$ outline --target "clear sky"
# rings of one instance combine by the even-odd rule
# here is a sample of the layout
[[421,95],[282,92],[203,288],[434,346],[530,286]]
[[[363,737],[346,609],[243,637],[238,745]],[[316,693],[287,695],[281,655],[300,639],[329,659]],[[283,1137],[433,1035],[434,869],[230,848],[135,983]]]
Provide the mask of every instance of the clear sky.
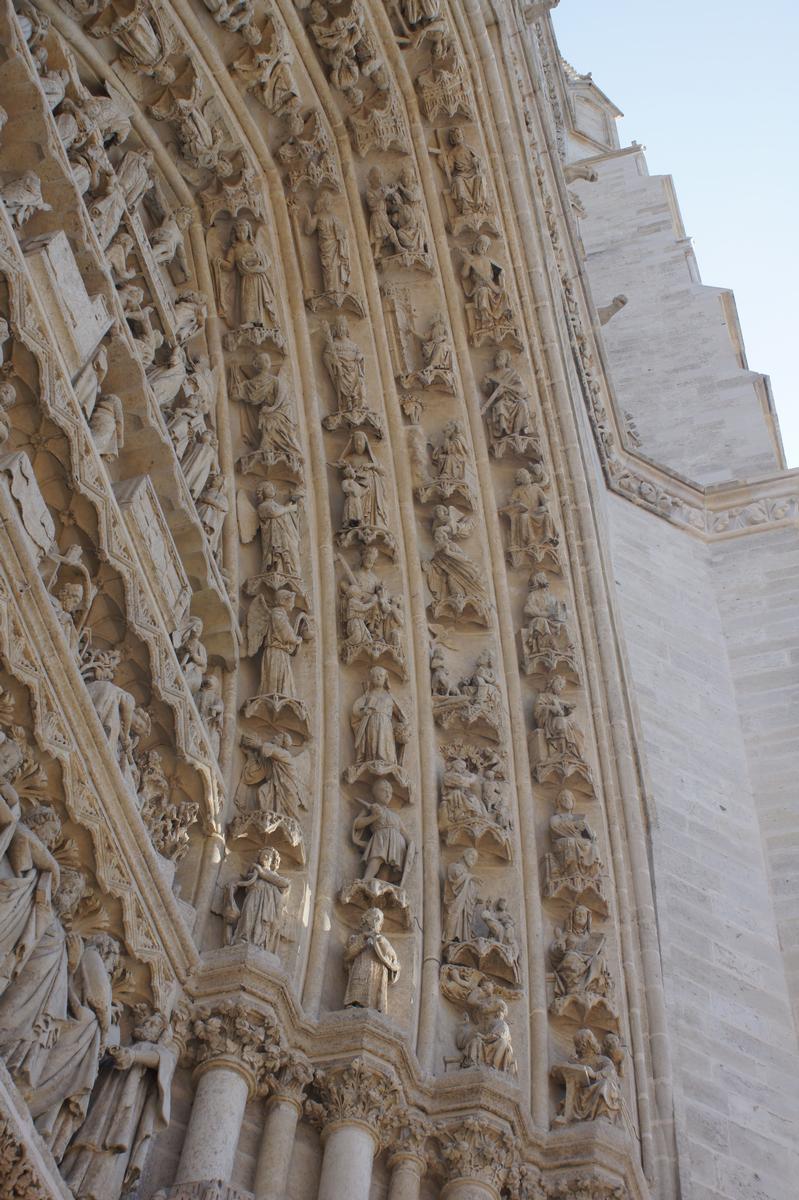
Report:
[[693,239],[703,282],[734,289],[750,368],[770,375],[789,466],[799,466],[799,389],[795,351],[799,345],[799,224],[796,209],[799,204],[799,6],[790,0],[680,0],[562,0],[552,15],[562,54],[579,73],[591,72],[595,82],[625,114],[618,131],[623,145],[635,140],[645,145],[651,174],[672,174],[687,233]]

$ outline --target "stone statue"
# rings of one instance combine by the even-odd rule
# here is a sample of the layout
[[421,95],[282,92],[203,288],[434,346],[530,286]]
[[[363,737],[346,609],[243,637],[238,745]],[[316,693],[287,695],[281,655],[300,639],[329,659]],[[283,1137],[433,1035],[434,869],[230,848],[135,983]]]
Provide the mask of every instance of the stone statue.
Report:
[[294,56],[292,48],[285,39],[282,25],[273,19],[269,23],[271,30],[271,41],[268,51],[259,42],[259,49],[247,51],[231,65],[230,69],[238,74],[244,82],[247,91],[252,92],[268,111],[277,116],[299,109],[299,91],[292,71]]
[[223,276],[219,274],[220,313],[225,317],[229,324],[238,328],[240,334],[246,330],[250,340],[260,340],[278,327],[274,292],[272,283],[273,271],[271,260],[259,242],[248,220],[237,220],[234,224],[227,254],[216,262],[217,271],[234,275],[234,297],[230,298],[223,284]]
[[224,475],[219,471],[212,470],[196,503],[197,514],[210,545],[211,551],[215,554],[218,550],[225,518],[229,507]]
[[189,276],[188,264],[185,249],[184,236],[193,219],[192,209],[186,206],[181,206],[173,211],[165,212],[160,223],[149,233],[149,241],[154,261],[160,265],[176,264],[180,282],[185,282]]
[[257,508],[253,508],[245,493],[239,491],[237,504],[241,539],[245,544],[251,541],[260,530],[261,538],[261,565],[260,574],[247,581],[246,588],[253,595],[262,582],[271,587],[290,586],[302,593],[299,526],[301,492],[290,497],[286,504],[276,499],[276,488],[273,482],[265,482],[256,489]]
[[482,650],[476,661],[473,674],[454,684],[446,667],[442,647],[434,645],[431,655],[431,668],[433,675],[433,713],[435,721],[447,729],[455,723],[466,727],[483,726],[482,732],[489,737],[498,738],[502,729],[503,707],[492,650]]
[[393,789],[389,779],[377,779],[372,786],[372,801],[357,800],[366,810],[355,818],[352,829],[352,841],[362,849],[363,870],[362,879],[367,882],[381,878],[403,889],[415,857],[416,849],[397,815],[390,807],[393,795]]
[[446,137],[447,144],[441,149],[432,150],[439,156],[439,164],[444,174],[449,195],[454,211],[450,224],[453,235],[457,236],[466,229],[477,233],[484,224],[496,232],[496,221],[489,196],[489,185],[484,163],[479,153],[466,143],[463,128],[456,126],[448,130]]
[[0,186],[0,198],[13,225],[20,230],[35,213],[42,211],[51,211],[51,205],[43,201],[40,178],[31,170],[27,170],[23,175]]
[[376,661],[384,656],[400,668],[401,677],[405,678],[405,653],[403,640],[404,618],[402,598],[391,596],[373,568],[378,558],[377,547],[367,545],[362,549],[360,566],[352,570],[342,556],[338,556],[345,575],[339,586],[339,609],[342,634],[340,650],[343,661],[348,664],[360,658]]
[[536,463],[529,469],[520,469],[515,473],[514,484],[508,503],[499,510],[508,520],[510,528],[507,551],[509,563],[516,568],[528,559],[538,562],[543,556],[543,545],[556,547],[560,539],[553,520],[544,486],[545,478],[543,467]]
[[477,850],[468,847],[463,853],[461,859],[450,864],[446,872],[443,899],[443,916],[442,939],[445,945],[455,942],[469,942],[472,937],[473,924],[478,902],[478,889],[482,881],[472,873],[478,859]]
[[307,725],[307,707],[297,697],[291,662],[302,643],[313,639],[313,630],[307,615],[300,613],[292,623],[291,614],[295,604],[295,593],[288,589],[278,589],[275,594],[274,603],[270,604],[263,595],[258,595],[249,608],[245,628],[245,654],[252,658],[261,651],[260,677],[258,694],[246,702],[243,708],[244,716],[254,716],[265,710],[268,720],[277,717],[286,707],[303,728]]
[[542,671],[549,673],[562,669],[569,671],[575,678],[579,677],[575,649],[567,630],[567,611],[565,603],[557,599],[551,592],[547,573],[539,572],[532,576],[528,595],[524,608],[524,614],[529,620],[522,630],[522,664],[526,675]]
[[238,33],[250,46],[259,45],[262,36],[255,23],[255,11],[254,0],[202,0],[206,8],[212,15],[215,22],[222,28],[231,33]]
[[112,461],[117,458],[124,444],[124,412],[122,402],[117,395],[109,393],[101,393],[96,402],[89,421],[89,426],[97,451],[105,461]]
[[188,619],[182,626],[174,631],[172,635],[173,645],[188,688],[196,702],[208,664],[208,654],[202,641],[203,623],[200,618],[194,617]]
[[299,822],[300,812],[308,807],[290,748],[292,739],[288,733],[278,733],[272,740],[264,741],[246,733],[240,739],[246,755],[246,760],[241,779],[245,786],[257,787],[257,807],[263,811],[276,813]]
[[370,669],[363,695],[356,700],[352,710],[351,721],[355,742],[355,764],[346,770],[347,782],[353,782],[365,774],[393,777],[400,786],[408,786],[401,764],[403,749],[410,736],[410,729],[402,709],[390,690],[388,674],[384,668],[375,666]]
[[385,485],[386,471],[377,461],[365,431],[356,429],[336,465],[342,473],[342,489],[344,497],[341,526],[337,533],[337,541],[340,546],[350,546],[354,541],[366,545],[377,543],[392,558],[396,552],[396,540],[388,527],[388,509]]
[[163,769],[161,754],[157,749],[150,749],[135,756],[139,779],[138,793],[141,804],[141,816],[156,852],[169,861],[177,863],[184,858],[190,847],[190,829],[197,819],[200,803],[182,797],[179,787],[167,779]]
[[[228,944],[249,943],[273,954],[277,954],[285,912],[285,896],[290,887],[290,881],[279,874],[280,856],[276,849],[268,847],[260,852],[255,862],[245,876],[228,884],[225,890],[225,917],[228,933]],[[236,893],[244,890],[245,895],[239,910],[236,900]]]
[[559,1107],[559,1112],[554,1122],[557,1126],[576,1122],[604,1119],[612,1123],[620,1123],[624,1114],[624,1104],[619,1070],[613,1058],[618,1057],[620,1066],[624,1056],[615,1054],[617,1043],[615,1037],[608,1045],[614,1056],[605,1053],[591,1029],[582,1028],[574,1034],[574,1054],[567,1064],[555,1064],[551,1072],[554,1078],[566,1086],[566,1094]]
[[426,336],[420,338],[423,367],[415,374],[414,381],[426,388],[436,386],[454,394],[455,388],[455,380],[452,348],[448,327],[442,314],[438,313],[432,320]]
[[[457,619],[469,610],[476,623],[488,625],[492,604],[486,587],[484,571],[468,557],[454,539],[463,533],[453,533],[452,523],[447,523],[434,528],[434,550],[432,558],[421,565],[432,597],[431,611],[436,618],[446,616]],[[459,523],[457,529],[461,530],[463,526]]]
[[[322,291],[307,298],[308,305],[314,311],[321,306],[328,305],[338,309],[346,305],[358,315],[363,315],[362,303],[351,290],[351,268],[348,231],[345,224],[333,211],[333,197],[329,191],[324,190],[319,193],[312,212],[306,206],[302,208],[301,223],[302,231],[308,236],[316,235],[321,273]],[[292,202],[292,206],[296,211],[296,202]]]
[[[144,0],[136,0],[131,6],[123,5],[121,12],[116,3],[101,3],[99,15],[87,26],[86,31],[91,37],[99,39],[110,37],[121,48],[120,61],[131,72],[153,78],[157,83],[168,84],[174,81],[176,72],[168,60],[178,45],[174,28],[160,9]],[[81,12],[87,0],[75,0],[74,6]],[[90,11],[97,11],[96,5]]]
[[323,426],[330,431],[336,430],[343,424],[353,428],[370,424],[379,438],[383,436],[382,418],[367,407],[365,395],[365,368],[364,355],[360,348],[350,337],[347,319],[339,316],[331,326],[324,323],[325,341],[322,353],[322,358],[336,395],[337,411],[323,419]]
[[533,709],[534,732],[531,736],[531,746],[536,766],[536,773],[540,783],[551,775],[564,781],[574,776],[590,786],[592,773],[582,757],[582,735],[573,715],[577,704],[563,699],[562,694],[566,682],[563,676],[557,674],[548,682],[548,690],[541,691],[537,696]]
[[520,336],[516,325],[513,307],[507,287],[504,269],[490,255],[491,239],[485,235],[479,235],[470,251],[462,251],[463,261],[461,272],[462,283],[468,302],[467,309],[470,319],[470,331],[472,344],[479,347],[485,342],[499,344],[509,337],[520,346]]
[[256,449],[241,456],[238,464],[243,473],[247,473],[257,465],[267,469],[282,463],[298,479],[301,475],[304,456],[298,438],[293,399],[283,369],[276,374],[272,374],[270,355],[263,350],[254,356],[253,373],[231,389],[232,398],[240,401],[254,411],[255,421],[249,423],[250,427],[243,430],[245,438]]
[[528,393],[519,373],[512,365],[509,352],[503,349],[496,352],[494,368],[484,377],[483,386],[488,398],[482,404],[481,412],[487,419],[489,442],[492,454],[500,459],[507,454],[529,457],[534,460],[541,459],[541,443],[533,424]]
[[352,103],[359,103],[363,95],[356,86],[362,70],[366,75],[372,75],[377,65],[375,58],[376,50],[372,37],[367,28],[365,10],[362,0],[351,0],[340,15],[331,15],[321,0],[312,0],[310,8],[311,23],[309,29],[319,49],[320,56],[329,69],[330,81],[333,87],[342,90]]
[[400,252],[400,246],[396,231],[389,218],[388,203],[392,193],[391,186],[384,183],[381,169],[376,166],[370,169],[367,179],[368,184],[365,197],[369,216],[369,239],[375,263],[379,265]]
[[371,1008],[386,1013],[388,1006],[388,986],[398,980],[400,973],[400,963],[393,946],[381,932],[384,919],[383,913],[378,908],[369,908],[361,918],[359,931],[349,936],[344,952],[344,964],[349,977],[343,1006]]
[[156,103],[149,107],[150,114],[156,119],[173,123],[181,156],[188,165],[198,171],[209,171],[219,179],[227,179],[233,172],[233,165],[223,150],[227,136],[226,132],[212,114],[214,100],[203,101],[204,84],[203,77],[192,72],[188,94],[180,95],[168,87]]
[[207,300],[201,293],[191,290],[187,290],[178,294],[175,300],[174,308],[175,318],[175,338],[179,344],[184,345],[189,341],[204,327],[207,316]]
[[512,1044],[510,1028],[507,1022],[508,1007],[505,1001],[495,994],[493,982],[482,976],[464,998],[466,1008],[462,1025],[456,1032],[456,1045],[463,1055],[460,1066],[464,1068],[484,1066],[515,1077],[517,1070]]
[[298,109],[290,109],[283,115],[290,135],[278,148],[277,157],[280,162],[288,166],[287,185],[289,193],[295,193],[305,183],[315,189],[324,187],[334,192],[341,192],[341,181],[332,142],[318,109],[313,110],[304,117]]
[[108,1046],[107,1057],[91,1095],[86,1118],[74,1136],[61,1163],[61,1172],[76,1200],[110,1200],[123,1194],[135,1194],[154,1137],[169,1125],[172,1080],[177,1063],[169,1022],[161,1012],[150,1012],[143,1004],[134,1008],[136,1019],[128,1046]]
[[131,728],[136,702],[131,694],[113,682],[116,671],[121,661],[121,652],[117,650],[95,653],[87,668],[94,677],[86,682],[86,688],[109,743],[110,748],[127,780],[131,783],[130,764],[130,755],[132,751]]
[[221,692],[221,683],[215,674],[206,674],[203,678],[195,701],[200,715],[208,733],[212,751],[217,758],[220,752],[221,734],[224,721],[225,707]]
[[604,895],[603,866],[595,834],[585,815],[574,811],[575,801],[572,793],[564,789],[557,797],[555,811],[548,823],[553,850],[545,859],[545,895],[552,897],[566,897],[587,905],[601,912],[607,912],[607,902]]
[[417,498],[423,503],[438,500],[448,501],[454,497],[458,498],[469,508],[474,508],[474,492],[466,477],[470,462],[469,447],[462,424],[456,420],[450,420],[444,426],[440,442],[432,446],[431,456],[435,472],[434,476],[416,488]]
[[592,935],[592,912],[583,905],[576,905],[570,912],[564,925],[555,927],[555,936],[550,946],[550,958],[553,974],[553,996],[549,1010],[556,1015],[572,1016],[580,1022],[591,1020],[595,1023],[617,1025],[618,1019],[613,1004],[613,980],[605,959],[605,937]]

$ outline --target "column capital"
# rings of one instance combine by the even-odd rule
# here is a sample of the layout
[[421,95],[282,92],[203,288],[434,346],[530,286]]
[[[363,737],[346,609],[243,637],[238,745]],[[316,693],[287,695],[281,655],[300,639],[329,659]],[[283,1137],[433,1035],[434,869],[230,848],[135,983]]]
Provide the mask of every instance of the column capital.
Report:
[[288,1052],[277,1070],[264,1077],[263,1086],[267,1101],[274,1100],[291,1103],[296,1106],[298,1113],[302,1113],[306,1095],[306,1090],[314,1078],[314,1069],[305,1055],[300,1052]]
[[395,1126],[402,1099],[398,1085],[389,1074],[368,1064],[360,1056],[347,1065],[316,1069],[305,1109],[308,1118],[324,1131],[334,1126],[350,1124],[363,1126],[373,1135],[378,1147],[382,1147]]
[[285,1055],[278,1020],[271,1007],[255,1008],[233,1000],[225,1000],[215,1004],[203,1004],[182,1014],[176,1026],[176,1038],[183,1048],[183,1062],[195,1068],[196,1077],[215,1067],[224,1067],[237,1072],[247,1080],[251,1096],[260,1089],[265,1079],[281,1068]]
[[433,1164],[439,1175],[445,1179],[445,1190],[448,1185],[460,1181],[472,1181],[495,1195],[498,1199],[518,1159],[519,1141],[508,1130],[474,1117],[468,1117],[463,1120],[438,1126],[433,1135],[435,1150]]
[[396,1122],[387,1145],[390,1167],[402,1160],[414,1160],[420,1163],[422,1175],[427,1167],[427,1145],[433,1131],[431,1122],[423,1113],[415,1109],[404,1109],[397,1114]]

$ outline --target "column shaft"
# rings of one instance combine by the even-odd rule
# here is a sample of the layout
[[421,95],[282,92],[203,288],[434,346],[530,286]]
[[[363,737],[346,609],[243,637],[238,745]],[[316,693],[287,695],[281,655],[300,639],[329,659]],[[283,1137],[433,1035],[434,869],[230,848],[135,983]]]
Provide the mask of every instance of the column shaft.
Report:
[[424,1171],[424,1164],[416,1155],[408,1154],[394,1155],[390,1162],[392,1170],[388,1193],[388,1200],[419,1200],[422,1176]]
[[267,1103],[265,1120],[255,1172],[253,1191],[256,1200],[284,1200],[285,1196],[296,1130],[300,1111],[296,1101],[284,1097],[274,1096]]
[[318,1196],[318,1200],[369,1200],[373,1160],[376,1147],[375,1138],[365,1125],[345,1123],[334,1126],[326,1132],[324,1152]]
[[177,1183],[217,1179],[227,1182],[231,1181],[236,1152],[243,1117],[249,1094],[249,1085],[243,1075],[227,1066],[208,1066],[199,1078],[176,1177]]

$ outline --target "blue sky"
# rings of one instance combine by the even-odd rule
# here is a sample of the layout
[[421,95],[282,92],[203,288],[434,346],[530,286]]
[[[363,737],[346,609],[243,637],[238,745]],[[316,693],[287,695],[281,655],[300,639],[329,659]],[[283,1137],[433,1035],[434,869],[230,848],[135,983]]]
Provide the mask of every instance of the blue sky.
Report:
[[762,0],[756,5],[738,0],[563,0],[552,14],[562,54],[581,73],[591,72],[596,83],[626,113],[619,130],[622,145],[636,139],[646,147],[650,173],[673,175],[687,233],[693,240],[704,283],[732,288],[735,294],[750,367],[770,375],[789,466],[799,466],[799,390],[796,349],[799,345],[799,262],[796,209],[799,204],[799,7],[794,0]]

